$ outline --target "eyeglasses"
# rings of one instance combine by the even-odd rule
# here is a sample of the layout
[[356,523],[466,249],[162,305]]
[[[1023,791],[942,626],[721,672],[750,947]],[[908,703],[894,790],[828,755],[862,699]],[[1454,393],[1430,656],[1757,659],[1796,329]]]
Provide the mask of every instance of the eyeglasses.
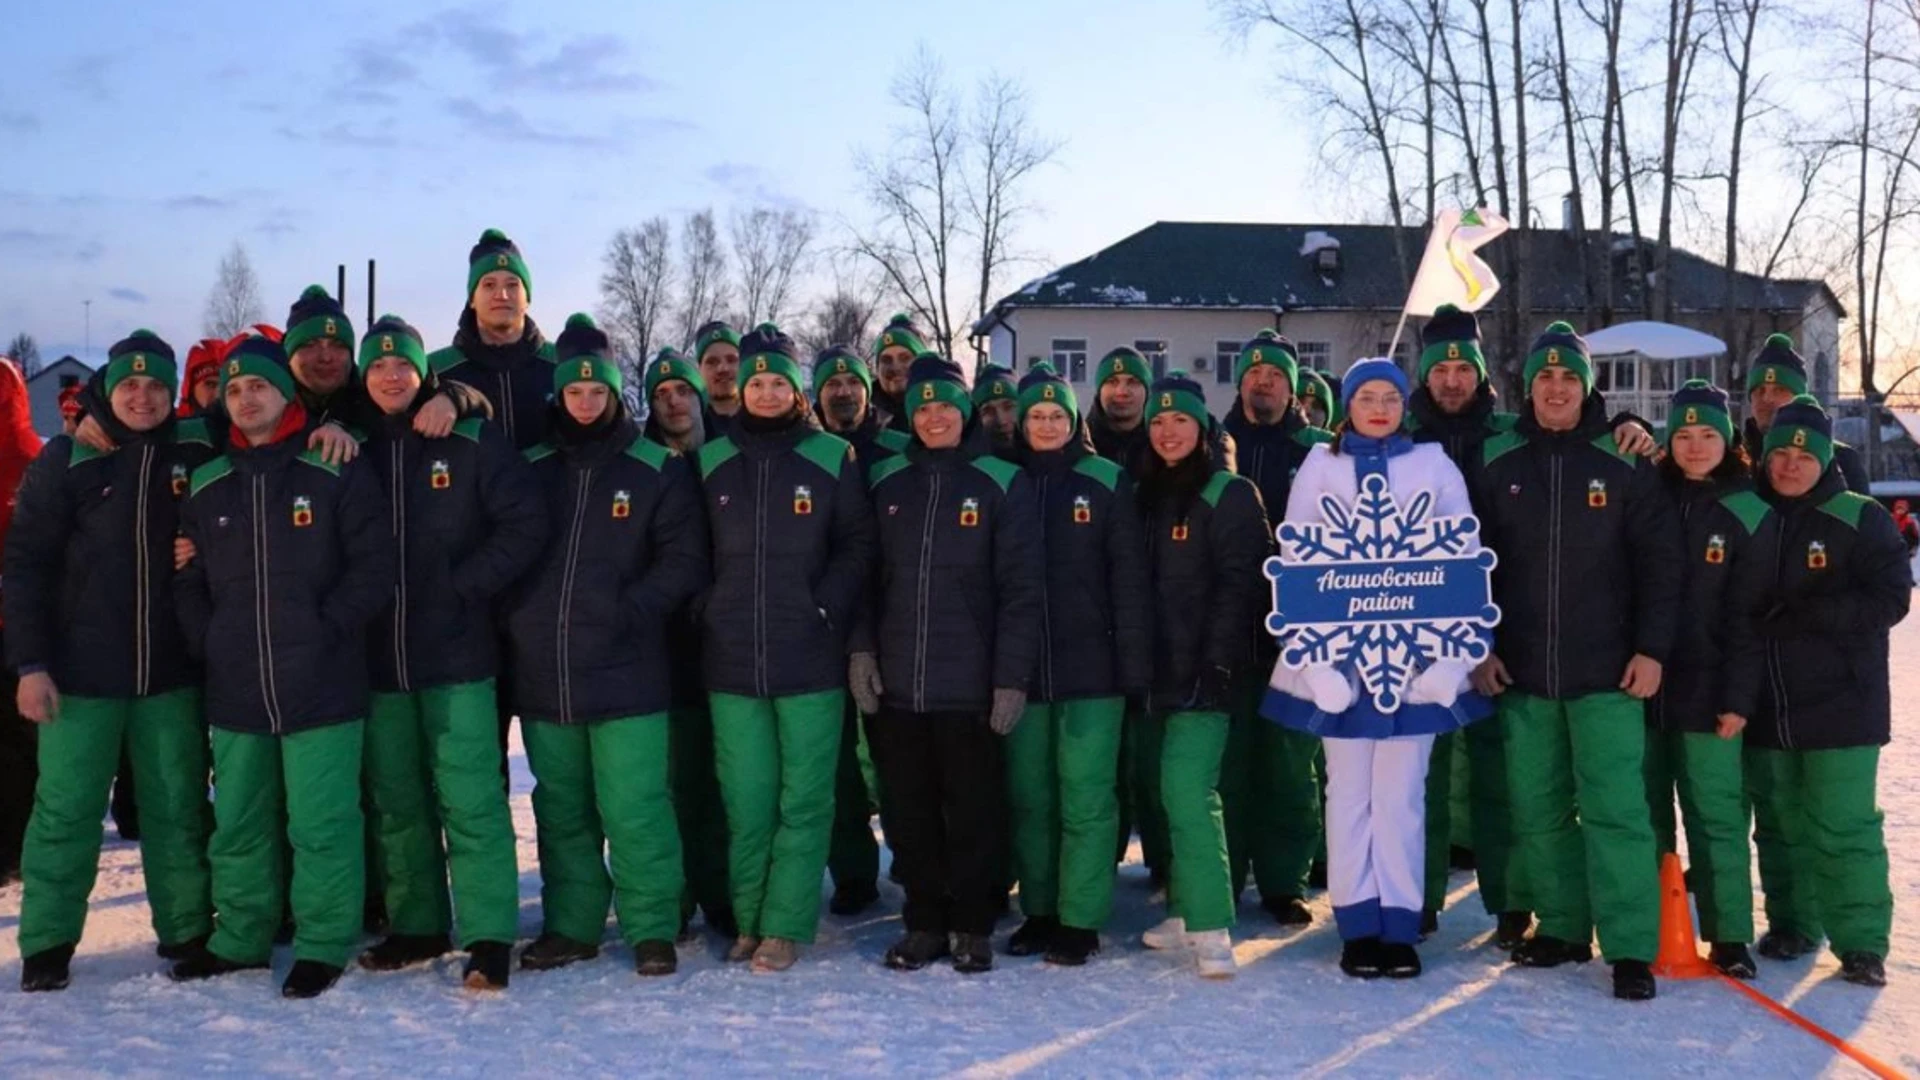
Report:
[[1364,394],[1358,395],[1352,399],[1352,406],[1372,410],[1388,410],[1403,407],[1405,398],[1397,393],[1380,395],[1372,394]]

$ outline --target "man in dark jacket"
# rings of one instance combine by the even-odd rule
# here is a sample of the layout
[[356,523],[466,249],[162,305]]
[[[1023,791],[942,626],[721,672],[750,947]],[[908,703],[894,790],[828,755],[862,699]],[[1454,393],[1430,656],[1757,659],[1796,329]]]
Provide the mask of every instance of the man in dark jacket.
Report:
[[[1264,720],[1258,711],[1277,652],[1271,638],[1261,634],[1259,660],[1241,672],[1231,710],[1233,735],[1221,781],[1236,883],[1244,883],[1249,868],[1259,887],[1263,906],[1281,925],[1306,925],[1312,919],[1303,899],[1314,857],[1321,844],[1321,795],[1316,770],[1318,739]],[[1292,342],[1268,329],[1257,334],[1239,353],[1234,371],[1238,395],[1221,425],[1234,442],[1238,471],[1259,489],[1270,529],[1284,516],[1293,476],[1314,446],[1331,439],[1331,433],[1308,424],[1297,402],[1298,354]]]
[[723,320],[713,320],[697,328],[694,346],[694,359],[702,377],[708,406],[722,421],[731,420],[738,412],[741,405],[739,372],[741,336],[732,326]]
[[41,724],[38,798],[26,837],[20,931],[23,990],[61,990],[82,929],[99,859],[103,804],[124,753],[130,758],[143,794],[142,862],[162,956],[173,957],[204,941],[213,927],[206,856],[207,752],[198,689],[199,672],[188,656],[170,592],[178,507],[191,473],[214,453],[200,422],[176,420],[171,411],[176,369],[172,349],[150,331],[140,330],[111,347],[105,389],[123,436],[120,449],[103,455],[62,436],[51,441],[29,470],[6,543],[5,591],[8,661],[19,673],[18,705],[25,718]]
[[978,371],[972,393],[975,413],[995,455],[1017,463],[1017,380],[1012,371],[1000,365],[990,364]]
[[[367,463],[381,480],[392,526],[391,546],[401,573],[388,610],[373,625],[370,654],[373,692],[366,734],[366,773],[390,933],[358,961],[369,970],[396,970],[436,958],[449,950],[453,909],[458,911],[461,947],[470,953],[465,978],[469,990],[505,989],[518,920],[518,880],[511,815],[498,779],[502,763],[496,737],[495,636],[488,610],[542,552],[548,520],[529,467],[496,427],[479,419],[460,420],[450,438],[429,441],[412,427],[416,412],[432,395],[434,380],[418,330],[390,315],[371,326],[359,352],[361,383],[381,418],[368,434]],[[455,904],[449,909],[449,872]]]
[[1477,496],[1486,542],[1501,555],[1494,591],[1503,614],[1492,655],[1474,675],[1477,690],[1500,694],[1515,838],[1540,920],[1538,933],[1513,951],[1513,962],[1537,968],[1590,960],[1592,931],[1597,923],[1604,956],[1614,966],[1614,995],[1633,1001],[1654,996],[1651,966],[1658,944],[1659,904],[1655,852],[1643,777],[1646,736],[1644,702],[1659,690],[1664,662],[1675,639],[1682,574],[1678,521],[1651,463],[1619,453],[1594,390],[1586,344],[1566,323],[1554,323],[1534,342],[1523,372],[1531,398],[1512,431],[1485,442]]
[[1824,931],[1850,983],[1883,986],[1893,907],[1882,814],[1875,800],[1880,748],[1890,742],[1889,632],[1909,611],[1913,584],[1907,553],[1888,513],[1874,499],[1846,490],[1834,456],[1830,421],[1813,398],[1802,396],[1776,411],[1767,434],[1761,488],[1779,517],[1775,595],[1759,626],[1767,652],[1766,704],[1747,730],[1746,777],[1755,812],[1755,835],[1769,929],[1760,946],[1761,955],[1787,960],[1812,951]]
[[1152,379],[1151,370],[1143,357],[1132,348],[1118,347],[1102,358],[1095,370],[1096,399],[1087,417],[1087,428],[1097,454],[1119,465],[1134,477],[1140,474],[1144,455],[1148,453],[1148,431],[1144,416],[1148,386]]
[[[1747,386],[1750,414],[1744,425],[1743,440],[1758,473],[1765,470],[1765,440],[1778,412],[1798,395],[1808,394],[1808,377],[1805,361],[1796,350],[1789,335],[1777,333],[1769,335],[1748,369]],[[1859,495],[1871,495],[1871,481],[1863,459],[1854,447],[1837,441],[1833,445],[1833,462],[1847,488]]]
[[887,804],[887,826],[907,893],[903,919],[907,933],[886,955],[890,968],[920,969],[951,951],[960,972],[987,971],[993,962],[989,936],[1004,899],[1005,832],[1003,740],[1023,714],[1040,646],[1041,556],[1032,488],[1017,468],[991,456],[969,458],[961,447],[973,405],[956,364],[929,353],[914,360],[905,394],[915,441],[905,453],[882,462],[872,472],[873,499],[880,540],[880,583],[872,620],[858,631],[850,682],[861,710],[873,716],[870,732]]
[[724,424],[708,405],[706,384],[698,367],[688,361],[676,350],[667,345],[658,351],[643,373],[643,384],[648,416],[642,432],[650,441],[690,458],[708,441],[719,438],[724,432]]
[[[527,312],[531,297],[530,273],[517,245],[498,229],[487,229],[470,251],[466,302],[452,344],[429,355],[430,369],[449,383],[468,387],[484,397],[493,418],[517,449],[525,450],[541,443],[547,435],[555,353]],[[454,418],[449,410],[441,418],[450,426]]]
[[917,357],[929,352],[925,340],[908,315],[902,313],[893,315],[877,338],[873,348],[875,384],[871,395],[883,425],[904,435],[911,435],[904,396],[911,364]]
[[305,447],[308,422],[282,348],[266,338],[249,338],[234,349],[223,367],[222,398],[231,421],[228,450],[194,472],[180,527],[198,554],[175,578],[175,594],[189,649],[208,663],[206,704],[216,777],[215,828],[208,850],[217,923],[209,944],[173,966],[176,980],[200,979],[266,965],[288,896],[284,847],[291,843],[295,964],[281,991],[288,997],[316,997],[334,984],[359,940],[364,890],[364,824],[360,801],[364,717],[368,710],[366,626],[390,599],[396,576],[378,481],[360,461],[333,467]]

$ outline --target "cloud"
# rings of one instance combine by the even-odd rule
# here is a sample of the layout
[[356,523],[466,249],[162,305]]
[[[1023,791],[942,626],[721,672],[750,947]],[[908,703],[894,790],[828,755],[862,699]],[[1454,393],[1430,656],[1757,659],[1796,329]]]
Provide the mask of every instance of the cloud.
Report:
[[68,238],[60,234],[24,228],[0,228],[0,250],[27,251],[41,251],[58,246],[65,242]]
[[299,227],[295,222],[296,213],[288,207],[275,207],[267,217],[254,227],[254,231],[268,237],[279,238],[299,232]]
[[545,145],[583,148],[605,146],[608,140],[603,137],[581,135],[545,129],[536,126],[512,106],[488,108],[469,98],[454,98],[445,103],[448,113],[462,122],[469,134],[489,139]]
[[96,102],[111,102],[115,96],[107,80],[107,74],[114,62],[114,56],[104,53],[91,53],[74,57],[58,70],[57,79],[65,89]]
[[316,131],[309,131],[285,125],[275,128],[275,134],[294,142],[316,141],[360,148],[389,148],[399,145],[399,140],[392,132],[394,125],[390,117],[379,122],[377,131],[366,131],[354,128],[345,123],[337,123]]
[[374,42],[363,41],[350,48],[346,60],[346,72],[333,97],[346,103],[377,106],[396,106],[401,99],[394,89],[419,85],[419,68],[411,62]]
[[130,287],[120,286],[108,290],[108,296],[128,303],[143,304],[148,301],[148,296]]
[[782,209],[807,209],[806,204],[778,188],[773,174],[755,165],[739,162],[721,162],[705,168],[702,174],[704,179],[727,192],[734,202],[762,204]]
[[407,34],[429,43],[444,43],[479,68],[484,86],[572,95],[639,93],[660,89],[660,82],[635,70],[628,61],[628,44],[616,35],[586,34],[563,38],[551,51],[544,48],[546,35],[535,31],[515,31],[500,24],[490,8],[474,6],[444,10],[409,29]]
[[235,200],[198,194],[171,197],[162,203],[167,210],[222,210],[232,208]]
[[28,134],[38,131],[41,126],[39,118],[31,113],[6,111],[0,113],[0,131],[12,134]]
[[98,261],[105,251],[103,244],[97,240],[92,240],[84,243],[72,252],[72,256],[76,261],[89,263]]

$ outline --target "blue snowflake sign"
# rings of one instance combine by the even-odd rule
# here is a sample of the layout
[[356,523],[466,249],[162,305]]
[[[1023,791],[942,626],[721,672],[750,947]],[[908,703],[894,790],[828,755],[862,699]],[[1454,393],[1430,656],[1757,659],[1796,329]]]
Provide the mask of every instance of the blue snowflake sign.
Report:
[[1414,675],[1439,660],[1477,664],[1489,655],[1491,632],[1501,615],[1493,601],[1491,573],[1498,559],[1490,549],[1467,552],[1480,528],[1475,516],[1434,516],[1431,493],[1419,492],[1403,507],[1379,471],[1362,474],[1359,493],[1350,506],[1328,495],[1320,499],[1323,523],[1285,522],[1276,529],[1281,555],[1267,560],[1263,570],[1273,585],[1273,607],[1266,629],[1279,640],[1281,662],[1289,668],[1333,667],[1355,677],[1380,712],[1396,712]]

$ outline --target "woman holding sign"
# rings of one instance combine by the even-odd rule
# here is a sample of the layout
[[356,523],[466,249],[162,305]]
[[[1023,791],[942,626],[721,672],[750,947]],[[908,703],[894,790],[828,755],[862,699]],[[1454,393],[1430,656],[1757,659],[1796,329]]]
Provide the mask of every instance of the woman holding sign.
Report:
[[[1339,626],[1289,627],[1262,712],[1271,720],[1324,738],[1328,780],[1326,818],[1330,896],[1344,946],[1340,967],[1348,976],[1410,978],[1422,972],[1417,952],[1423,901],[1425,834],[1424,789],[1434,738],[1492,713],[1490,702],[1469,689],[1474,650],[1485,656],[1484,634],[1474,626],[1453,625],[1457,649],[1383,655],[1388,671],[1358,671],[1359,654],[1307,649],[1309,639],[1335,639]],[[1481,545],[1473,528],[1444,520],[1471,514],[1465,481],[1438,444],[1415,445],[1401,429],[1409,390],[1405,375],[1388,359],[1356,362],[1341,383],[1346,419],[1335,441],[1312,450],[1294,481],[1280,534],[1286,562],[1311,564],[1308,592],[1348,591],[1341,574],[1344,563],[1352,580],[1366,582],[1334,616],[1362,622],[1429,626],[1417,604],[1434,573],[1403,550],[1375,551],[1365,527],[1386,535],[1425,528],[1436,538],[1434,557],[1468,561],[1465,571],[1483,585],[1487,558],[1472,566]],[[1285,580],[1279,589],[1282,607],[1296,608]],[[1384,478],[1384,489],[1360,494],[1374,475]],[[1374,589],[1379,565],[1393,568]],[[1389,509],[1384,521],[1366,517]]]

